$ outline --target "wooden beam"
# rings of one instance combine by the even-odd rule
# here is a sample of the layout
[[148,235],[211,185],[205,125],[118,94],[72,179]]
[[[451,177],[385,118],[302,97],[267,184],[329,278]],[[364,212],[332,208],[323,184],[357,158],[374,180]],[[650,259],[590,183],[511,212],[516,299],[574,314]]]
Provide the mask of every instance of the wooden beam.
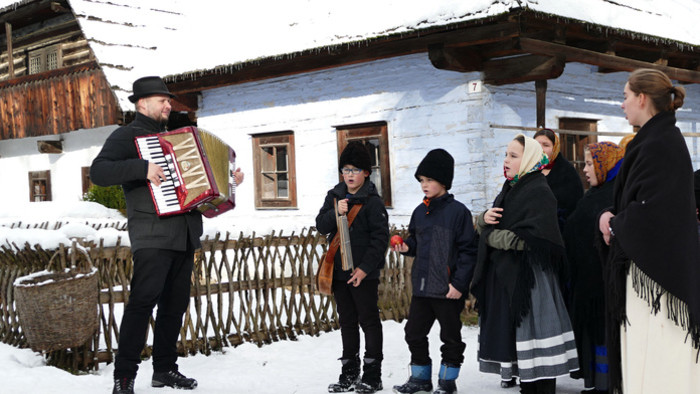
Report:
[[[60,12],[60,9],[56,9],[56,2],[48,0],[38,0],[40,1],[29,2],[25,2],[25,4],[20,4],[22,2],[17,2],[19,5],[15,9],[4,14],[0,19],[3,22],[11,22],[24,19],[29,18],[45,10],[50,9],[54,12]],[[62,7],[64,11],[67,8]]]
[[[554,133],[587,136],[616,136],[623,137],[632,134],[633,132],[592,131],[588,131],[565,129],[550,128]],[[509,130],[528,131],[536,132],[541,128],[537,127],[530,127],[511,125],[490,124],[489,127],[495,129]],[[681,135],[688,138],[695,137],[700,137],[700,132],[682,132]]]
[[535,80],[536,94],[536,123],[537,127],[545,128],[546,111],[546,102],[547,80]]
[[58,140],[37,140],[38,151],[41,153],[50,153],[54,154],[59,153],[63,153],[62,141]]
[[462,47],[446,47],[442,44],[429,45],[429,58],[434,67],[438,69],[451,71],[466,72],[478,71],[482,69],[482,60],[478,52],[470,48]]
[[671,79],[681,81],[696,83],[700,83],[700,72],[692,70],[666,66],[622,57],[568,46],[544,41],[521,37],[519,43],[521,49],[534,54],[554,56],[563,56],[567,62],[578,62],[621,71],[632,71],[639,68],[651,68],[660,70],[667,74]]
[[173,111],[186,112],[196,112],[198,109],[198,93],[186,93],[184,94],[179,94],[174,97],[171,102],[172,108]]
[[8,58],[8,75],[9,79],[14,78],[14,61],[13,54],[12,31],[12,25],[6,21],[5,25],[6,39],[6,43]]
[[499,85],[519,83],[557,78],[563,73],[565,62],[559,57],[532,55],[521,56],[492,60],[484,62],[484,80],[486,84]]
[[520,27],[518,22],[503,22],[488,25],[474,26],[456,31],[441,33],[440,43],[446,46],[456,47],[465,46],[483,45],[503,41],[507,41],[520,35]]

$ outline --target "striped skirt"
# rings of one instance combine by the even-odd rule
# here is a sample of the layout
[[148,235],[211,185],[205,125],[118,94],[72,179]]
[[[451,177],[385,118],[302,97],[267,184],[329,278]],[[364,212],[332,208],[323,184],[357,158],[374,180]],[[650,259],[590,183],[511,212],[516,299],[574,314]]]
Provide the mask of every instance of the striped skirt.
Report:
[[[567,311],[556,278],[553,273],[534,269],[535,284],[532,290],[532,305],[531,312],[523,318],[521,325],[515,329],[515,354],[509,359],[500,360],[486,359],[479,355],[479,365],[482,372],[499,374],[503,380],[509,380],[514,377],[519,377],[521,381],[528,382],[543,379],[549,379],[567,375],[579,369],[576,347],[573,332]],[[505,339],[496,333],[486,332],[482,329],[480,333],[480,347],[484,341]]]

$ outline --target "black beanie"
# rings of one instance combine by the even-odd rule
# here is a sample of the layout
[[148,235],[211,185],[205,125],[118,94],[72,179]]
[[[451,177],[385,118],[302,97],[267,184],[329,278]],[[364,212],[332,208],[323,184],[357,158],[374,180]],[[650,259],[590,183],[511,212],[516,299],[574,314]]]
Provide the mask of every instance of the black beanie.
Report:
[[364,144],[358,141],[350,141],[340,155],[338,168],[341,173],[343,166],[350,164],[357,168],[368,171],[371,175],[372,169],[370,155]]
[[454,174],[454,159],[448,152],[443,149],[435,149],[430,151],[420,163],[415,173],[416,180],[420,175],[436,180],[445,186],[448,191],[451,187]]

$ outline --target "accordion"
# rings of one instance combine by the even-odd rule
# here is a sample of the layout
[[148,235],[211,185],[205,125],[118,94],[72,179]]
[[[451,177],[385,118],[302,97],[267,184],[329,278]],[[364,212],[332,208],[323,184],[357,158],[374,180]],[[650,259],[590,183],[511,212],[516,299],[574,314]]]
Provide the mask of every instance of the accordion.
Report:
[[185,127],[172,131],[137,137],[135,141],[140,158],[153,162],[163,168],[166,178],[159,187],[149,182],[149,186],[157,214],[163,216],[178,214],[197,209],[206,217],[215,217],[235,207],[235,151],[214,135],[195,127]]

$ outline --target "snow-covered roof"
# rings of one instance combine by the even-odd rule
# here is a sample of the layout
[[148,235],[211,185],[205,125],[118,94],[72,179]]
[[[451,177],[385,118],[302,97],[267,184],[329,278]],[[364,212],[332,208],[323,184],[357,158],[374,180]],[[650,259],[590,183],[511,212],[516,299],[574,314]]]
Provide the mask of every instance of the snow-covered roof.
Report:
[[[217,0],[68,0],[123,110],[133,106],[127,100],[133,80],[144,75],[163,75],[195,74],[200,70],[211,70],[219,67],[279,56],[315,48],[320,48],[493,17],[517,9],[528,9],[535,12],[591,23],[592,28],[622,30],[649,39],[665,39],[700,46],[700,32],[693,18],[700,14],[700,0],[670,0],[662,3],[657,0],[461,0],[358,0],[351,2],[320,0],[263,0],[252,2]],[[25,1],[0,1],[0,7],[12,6]]]

